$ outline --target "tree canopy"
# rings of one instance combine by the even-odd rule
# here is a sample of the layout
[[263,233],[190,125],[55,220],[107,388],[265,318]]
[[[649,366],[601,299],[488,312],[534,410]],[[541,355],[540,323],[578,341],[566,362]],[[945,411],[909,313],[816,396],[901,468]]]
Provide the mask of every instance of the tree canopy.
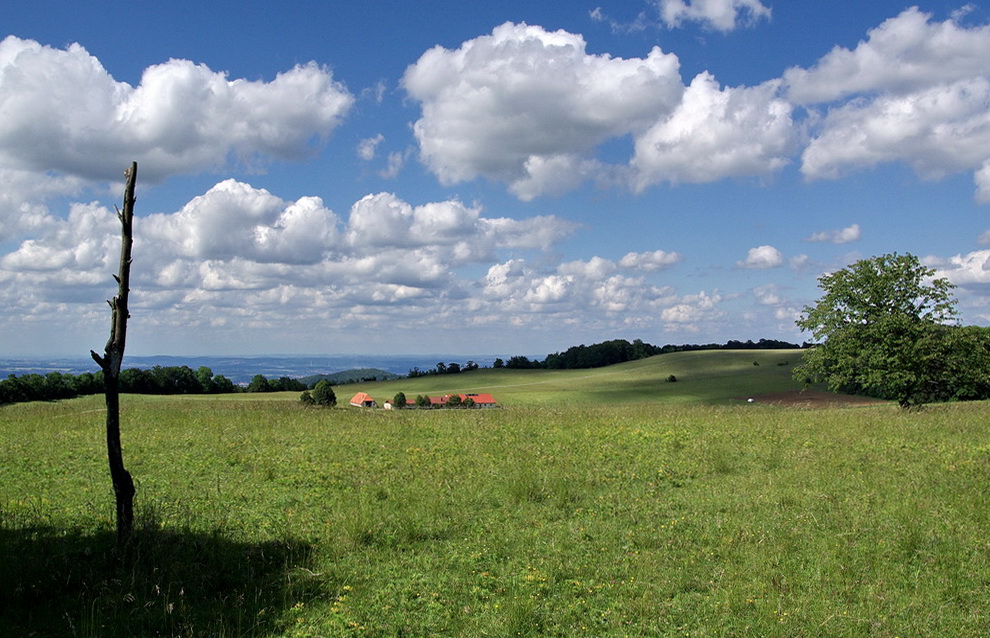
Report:
[[328,407],[333,407],[336,403],[336,396],[329,382],[325,380],[320,380],[315,386],[312,391],[312,396],[315,404],[318,405]]
[[[858,393],[896,400],[902,407],[953,398],[976,398],[981,391],[980,369],[985,369],[985,363],[971,370],[972,358],[987,349],[987,331],[979,328],[962,328],[957,325],[953,284],[943,278],[934,278],[935,270],[922,265],[915,255],[893,253],[858,261],[846,268],[821,276],[819,283],[824,293],[814,306],[807,306],[797,324],[823,342],[805,353],[803,364],[795,368],[795,377],[807,383],[825,382],[834,391]],[[959,387],[968,386],[967,396],[959,396]]]
[[528,369],[573,369],[596,368],[642,359],[656,355],[687,351],[729,349],[795,349],[801,346],[783,341],[761,338],[758,342],[731,340],[724,344],[712,343],[655,346],[637,339],[632,342],[622,339],[617,339],[590,345],[582,345],[570,347],[566,351],[549,354],[543,361],[531,360],[525,356],[513,356],[506,362],[501,359],[496,359],[493,368]]

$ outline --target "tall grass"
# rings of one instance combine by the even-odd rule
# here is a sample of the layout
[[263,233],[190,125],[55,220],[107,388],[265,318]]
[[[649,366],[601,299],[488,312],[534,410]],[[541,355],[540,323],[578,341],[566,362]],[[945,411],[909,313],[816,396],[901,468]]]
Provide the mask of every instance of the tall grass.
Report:
[[124,454],[137,483],[142,525],[131,557],[114,554],[110,529],[113,503],[102,446],[98,400],[11,406],[0,411],[0,635],[38,635],[448,636],[840,636],[985,635],[990,621],[990,547],[987,542],[990,445],[987,403],[938,406],[915,412],[882,407],[816,411],[749,405],[717,406],[635,403],[613,406],[565,405],[482,411],[379,411],[303,409],[293,400],[124,398]]

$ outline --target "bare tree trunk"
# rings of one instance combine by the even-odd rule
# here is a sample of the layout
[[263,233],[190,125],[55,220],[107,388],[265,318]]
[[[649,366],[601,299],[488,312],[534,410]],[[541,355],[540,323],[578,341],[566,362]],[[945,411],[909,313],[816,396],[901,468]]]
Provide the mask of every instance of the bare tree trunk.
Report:
[[122,212],[118,210],[117,214],[122,226],[122,243],[119,270],[119,274],[114,276],[119,285],[118,294],[108,302],[112,311],[111,333],[102,356],[91,350],[92,357],[100,366],[104,374],[106,405],[106,436],[109,467],[116,500],[116,517],[118,544],[123,545],[129,539],[133,526],[133,500],[135,489],[131,474],[124,468],[120,438],[119,399],[119,376],[125,347],[128,306],[129,280],[131,259],[133,210],[135,199],[134,194],[137,170],[137,163],[133,162],[125,174],[126,180]]

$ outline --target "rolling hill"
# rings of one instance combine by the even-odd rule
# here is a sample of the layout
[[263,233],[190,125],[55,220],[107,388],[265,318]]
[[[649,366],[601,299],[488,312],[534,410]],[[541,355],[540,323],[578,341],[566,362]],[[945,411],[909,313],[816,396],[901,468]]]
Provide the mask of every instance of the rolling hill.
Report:
[[[344,404],[352,392],[365,391],[381,402],[402,391],[410,402],[419,394],[440,395],[451,393],[490,392],[504,406],[527,405],[545,405],[564,402],[582,404],[652,402],[725,404],[739,401],[740,397],[797,390],[803,386],[792,378],[793,367],[800,362],[802,350],[713,350],[665,354],[603,368],[571,370],[531,370],[485,369],[464,373],[348,385],[337,397]],[[672,374],[677,382],[667,381]]]

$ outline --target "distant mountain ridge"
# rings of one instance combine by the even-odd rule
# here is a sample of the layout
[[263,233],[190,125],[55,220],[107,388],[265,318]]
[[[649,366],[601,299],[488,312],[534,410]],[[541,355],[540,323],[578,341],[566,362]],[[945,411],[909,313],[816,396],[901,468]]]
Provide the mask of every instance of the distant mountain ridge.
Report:
[[[393,355],[269,355],[217,356],[187,356],[165,355],[139,356],[125,355],[123,369],[134,368],[148,370],[156,366],[186,366],[194,370],[205,365],[216,375],[222,375],[236,384],[247,384],[258,373],[270,379],[289,378],[302,380],[329,377],[340,374],[352,379],[352,372],[377,371],[404,377],[413,371],[428,373],[441,363],[446,367],[452,362],[463,364],[469,361],[482,368],[494,367],[527,368],[533,367],[560,368],[596,367],[656,354],[693,350],[722,349],[770,349],[803,347],[782,341],[762,339],[756,342],[731,340],[724,344],[715,343],[655,346],[637,341],[614,340],[597,344],[574,346],[565,351],[551,354],[542,360],[528,356],[451,354]],[[12,375],[59,373],[76,375],[99,370],[88,355],[75,357],[0,357],[0,380]],[[616,349],[622,351],[621,356],[613,356]]]
[[391,373],[387,371],[375,368],[362,368],[342,371],[330,374],[324,374],[312,375],[301,378],[300,381],[308,386],[312,386],[324,379],[333,385],[337,385],[361,382],[382,381],[389,381],[403,378],[402,375]]
[[[257,373],[275,379],[283,377],[298,379],[319,375],[329,375],[352,370],[378,370],[402,376],[415,368],[424,369],[431,368],[441,361],[445,362],[474,360],[483,366],[490,367],[498,355],[427,354],[423,355],[333,355],[215,356],[183,356],[165,355],[139,356],[125,355],[123,368],[151,369],[155,366],[187,366],[194,370],[202,366],[209,367],[214,374],[224,376],[238,384],[248,384]],[[95,373],[98,369],[90,356],[75,357],[0,357],[0,379],[13,375],[60,373],[78,375],[88,372]]]

